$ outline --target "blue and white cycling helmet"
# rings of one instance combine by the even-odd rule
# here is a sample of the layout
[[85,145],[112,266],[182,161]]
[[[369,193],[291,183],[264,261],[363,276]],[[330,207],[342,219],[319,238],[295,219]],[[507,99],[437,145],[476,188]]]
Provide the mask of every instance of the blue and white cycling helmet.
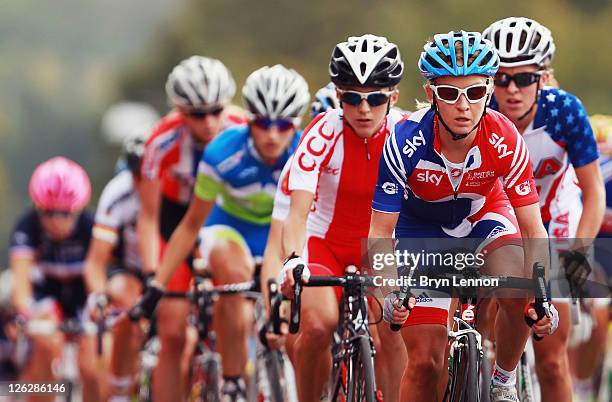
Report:
[[331,109],[339,108],[341,107],[336,92],[336,87],[334,83],[330,82],[325,86],[321,88],[316,92],[314,100],[311,105],[311,116],[314,117],[321,113],[325,112]]
[[[444,76],[458,76],[479,75],[494,76],[499,67],[500,61],[499,57],[492,42],[483,38],[479,32],[452,31],[445,34],[436,34],[433,39],[425,45],[418,62],[418,66],[422,76],[429,80]],[[462,55],[456,54],[457,42],[461,42]]]

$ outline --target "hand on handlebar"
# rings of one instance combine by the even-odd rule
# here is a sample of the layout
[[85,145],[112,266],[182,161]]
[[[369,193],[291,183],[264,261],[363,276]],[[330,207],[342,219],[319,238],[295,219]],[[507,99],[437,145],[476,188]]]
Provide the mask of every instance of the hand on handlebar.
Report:
[[416,298],[411,294],[408,299],[407,307],[404,305],[400,305],[401,301],[397,296],[397,292],[393,292],[386,295],[383,305],[383,319],[387,322],[391,324],[403,325],[408,318],[412,309],[413,309],[416,303]]
[[559,317],[558,312],[552,303],[548,304],[548,309],[545,308],[543,316],[540,316],[535,309],[535,303],[531,303],[526,306],[524,314],[525,314],[525,319],[532,329],[534,336],[541,338],[553,334],[557,328],[559,323]]
[[566,278],[571,285],[572,293],[572,297],[578,297],[582,291],[582,289],[592,269],[584,252],[576,250],[567,250],[560,253],[561,262],[564,269]]
[[141,318],[151,319],[158,304],[164,293],[162,287],[154,280],[148,283],[142,296],[136,304],[129,310],[128,315],[134,322]]
[[301,265],[303,266],[302,277],[302,282],[307,284],[310,277],[310,273],[306,261],[300,257],[294,254],[292,254],[284,263],[282,269],[279,274],[277,281],[280,284],[281,292],[284,296],[292,300],[294,296],[294,289],[295,281],[293,271],[297,266]]
[[286,341],[287,336],[289,332],[288,328],[288,324],[287,320],[283,320],[281,324],[280,330],[280,334],[274,333],[269,323],[265,325],[260,329],[259,334],[260,340],[263,345],[270,349],[278,349],[284,346]]

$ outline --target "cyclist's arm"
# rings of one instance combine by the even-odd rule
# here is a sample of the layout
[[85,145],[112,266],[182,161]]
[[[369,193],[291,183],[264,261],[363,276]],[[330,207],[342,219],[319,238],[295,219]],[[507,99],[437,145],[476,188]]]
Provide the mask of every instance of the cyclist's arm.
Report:
[[537,262],[544,264],[548,271],[549,261],[549,251],[547,239],[548,237],[547,233],[542,222],[540,209],[538,203],[534,203],[527,205],[514,208],[520,231],[522,235],[524,251],[526,272],[530,273],[534,263]]
[[277,277],[283,264],[283,254],[281,241],[282,239],[283,221],[273,218],[271,221],[269,233],[263,257],[262,269],[260,276],[260,284],[265,305],[268,312],[270,307],[269,304],[268,285],[267,284],[269,279]]
[[20,253],[17,255],[10,255],[10,267],[12,272],[13,282],[12,302],[16,311],[26,311],[33,301],[33,292],[30,278],[32,267],[36,264],[34,253]]
[[112,255],[114,244],[110,242],[97,238],[95,233],[90,244],[85,262],[84,277],[86,287],[89,293],[104,293],[106,281],[106,270]]
[[306,228],[307,220],[314,197],[313,193],[303,190],[295,190],[291,192],[291,204],[288,216],[283,226],[282,233],[282,250],[285,257],[293,253],[301,256],[305,244]]
[[164,286],[170,281],[173,274],[181,263],[189,254],[193,249],[200,229],[215,204],[214,200],[203,200],[196,196],[194,196],[185,215],[173,233],[165,250],[163,258],[159,267],[156,273],[156,281]]
[[[372,212],[370,228],[368,238],[368,255],[371,268],[372,267],[374,275],[381,275],[386,278],[393,278],[397,277],[397,271],[394,258],[392,263],[388,265],[389,259],[384,257],[388,255],[394,255],[394,246],[393,233],[395,229],[399,215],[399,213],[389,213],[373,210]],[[385,286],[381,288],[382,294],[377,296],[382,299],[390,292],[394,290]]]
[[577,240],[582,241],[595,238],[598,233],[602,223],[605,210],[605,190],[598,159],[588,164],[575,169],[579,184],[582,190],[582,196],[583,208],[577,231],[575,236]]
[[159,218],[161,194],[161,182],[158,178],[150,180],[143,177],[140,187],[140,195],[141,205],[138,217],[137,230],[143,270],[143,273],[154,272],[159,260]]

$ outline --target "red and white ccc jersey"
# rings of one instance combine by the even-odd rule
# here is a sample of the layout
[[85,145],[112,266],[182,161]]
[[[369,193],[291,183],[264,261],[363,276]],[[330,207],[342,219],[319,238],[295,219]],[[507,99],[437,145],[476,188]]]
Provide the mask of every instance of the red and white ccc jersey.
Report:
[[344,121],[341,109],[334,109],[317,116],[304,131],[300,144],[293,156],[287,181],[283,180],[281,187],[286,194],[294,190],[303,190],[316,194],[307,225],[307,235],[333,240],[341,244],[354,243],[356,240],[367,237],[370,224],[372,198],[378,173],[379,161],[385,141],[397,123],[406,118],[407,114],[391,109],[383,124],[376,134],[366,139],[358,137]]
[[[187,204],[191,199],[197,171],[197,166],[201,158],[203,147],[196,142],[185,124],[184,114],[174,111],[162,118],[145,145],[145,152],[143,156],[142,169],[142,176],[150,180],[159,179],[163,182],[161,191],[164,198],[179,204]],[[226,112],[224,116],[223,130],[232,126],[246,123],[242,117]]]

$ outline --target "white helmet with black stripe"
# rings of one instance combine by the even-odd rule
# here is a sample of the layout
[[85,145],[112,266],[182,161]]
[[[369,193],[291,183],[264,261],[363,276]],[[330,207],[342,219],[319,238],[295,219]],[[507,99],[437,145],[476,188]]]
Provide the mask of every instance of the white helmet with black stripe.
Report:
[[499,54],[501,67],[514,67],[534,64],[542,68],[552,61],[556,48],[550,30],[534,20],[523,17],[509,17],[492,23],[483,33],[483,37],[491,41]]
[[339,86],[388,87],[396,86],[400,81],[404,70],[404,65],[397,45],[388,41],[385,37],[367,34],[359,37],[349,37],[347,41],[338,43],[333,50],[329,66],[329,73],[332,82]]
[[243,99],[247,108],[252,115],[266,117],[270,119],[300,119],[309,104],[310,98],[308,86],[304,78],[294,70],[278,64],[271,67],[265,66],[255,71],[249,75],[242,90]]
[[166,92],[170,103],[175,106],[180,106],[192,108],[218,104],[223,105],[229,103],[235,93],[236,89],[235,83],[230,72],[222,62],[216,59],[200,56],[192,56],[175,67],[169,75],[166,84]]

